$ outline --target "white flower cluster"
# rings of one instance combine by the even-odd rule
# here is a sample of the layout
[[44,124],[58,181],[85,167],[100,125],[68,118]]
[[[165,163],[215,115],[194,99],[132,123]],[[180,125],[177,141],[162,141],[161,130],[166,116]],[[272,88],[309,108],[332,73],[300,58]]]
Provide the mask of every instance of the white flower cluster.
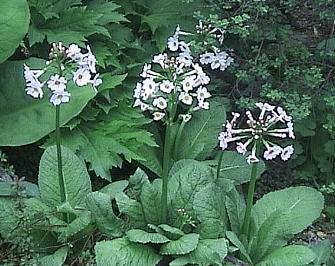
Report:
[[[42,89],[45,83],[47,83],[47,87],[51,90],[52,94],[50,98],[51,103],[56,106],[69,101],[71,94],[66,90],[68,81],[63,73],[67,65],[72,71],[72,79],[75,84],[80,87],[87,85],[91,85],[96,92],[96,86],[99,86],[102,82],[96,70],[96,63],[97,61],[94,55],[93,55],[89,46],[87,46],[87,53],[82,53],[81,49],[75,44],[71,44],[68,49],[65,48],[60,41],[60,43],[54,43],[50,53],[51,60],[46,62],[47,66],[44,70],[32,70],[26,65],[24,65],[24,75],[27,85],[25,90],[27,94],[35,98],[42,98],[44,94]],[[51,75],[46,82],[40,82],[39,77],[46,72],[47,67],[52,65],[54,63],[60,66],[60,73]]]
[[232,57],[231,57],[225,52],[221,52],[220,50],[216,49],[215,48],[214,52],[207,52],[203,54],[200,55],[200,63],[205,65],[209,64],[212,70],[219,69],[222,71],[223,71],[234,61]]
[[[179,101],[188,109],[186,113],[180,116],[186,122],[191,119],[191,112],[201,109],[209,109],[209,102],[207,100],[211,95],[205,86],[210,82],[210,78],[205,74],[202,68],[199,64],[193,62],[193,58],[188,44],[179,40],[179,35],[185,35],[188,33],[182,32],[178,26],[173,36],[168,39],[167,43],[168,47],[171,52],[176,52],[176,56],[169,56],[165,53],[153,56],[152,64],[145,64],[142,72],[140,75],[144,80],[138,83],[134,91],[134,96],[135,100],[134,107],[139,106],[143,112],[147,110],[152,111],[154,120],[160,120],[167,116],[172,105],[176,105]],[[171,103],[170,108],[168,103]]]
[[[251,153],[247,158],[247,163],[254,163],[259,161],[256,154],[257,145],[263,143],[266,149],[263,154],[263,157],[267,160],[271,160],[280,155],[281,159],[285,161],[288,160],[295,150],[292,145],[283,148],[271,141],[270,139],[277,138],[283,139],[288,137],[294,139],[295,137],[293,127],[292,117],[287,115],[283,108],[273,106],[267,103],[256,103],[256,106],[261,110],[257,121],[249,110],[246,113],[247,119],[246,123],[248,127],[240,129],[236,128],[238,118],[240,117],[240,113],[232,113],[233,118],[225,123],[225,130],[219,134],[220,147],[225,150],[230,142],[236,142],[236,150],[240,153],[244,155],[247,151],[248,146],[252,146]],[[274,127],[280,122],[285,127],[276,128]],[[241,140],[246,140],[243,144]]]

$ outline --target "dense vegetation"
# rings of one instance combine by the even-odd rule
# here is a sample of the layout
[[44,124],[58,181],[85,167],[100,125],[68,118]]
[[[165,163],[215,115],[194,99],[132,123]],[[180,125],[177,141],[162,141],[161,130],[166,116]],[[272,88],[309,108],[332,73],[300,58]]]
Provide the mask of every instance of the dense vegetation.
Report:
[[[334,197],[335,189],[335,86],[334,81],[335,59],[335,3],[331,0],[306,1],[286,0],[68,0],[2,0],[0,4],[0,122],[0,223],[1,265],[256,265],[263,266],[334,265],[332,241],[324,237],[302,242],[297,241],[297,236],[315,221],[332,230],[335,217]],[[263,179],[272,180],[267,188],[259,189]]]

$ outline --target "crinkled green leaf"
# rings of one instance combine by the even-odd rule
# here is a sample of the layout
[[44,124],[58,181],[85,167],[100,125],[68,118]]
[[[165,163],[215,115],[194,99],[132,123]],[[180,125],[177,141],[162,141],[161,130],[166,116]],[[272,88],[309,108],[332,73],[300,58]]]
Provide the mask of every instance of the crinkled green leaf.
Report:
[[195,197],[193,202],[193,206],[196,217],[201,223],[201,231],[199,232],[202,238],[218,238],[223,236],[226,229],[226,214],[224,202],[225,200],[225,195],[219,186],[214,184],[210,184],[205,187],[201,190],[195,194]]
[[202,110],[198,112],[194,113],[192,118],[185,126],[181,138],[181,142],[177,149],[177,159],[204,159],[208,156],[212,149],[216,147],[218,143],[218,139],[217,138],[219,133],[222,128],[222,124],[225,120],[225,108],[219,103],[212,101],[210,104],[210,110]]
[[258,266],[284,266],[282,265],[299,266],[306,265],[313,261],[315,259],[315,255],[313,251],[309,248],[305,246],[299,245],[292,245],[281,248],[275,250],[265,257],[262,261],[255,265]]
[[313,246],[312,244],[311,248],[316,255],[316,259],[313,261],[313,265],[315,265],[315,266],[324,264],[328,265],[329,260],[331,257],[332,250],[332,246],[330,240],[328,239],[323,239],[323,240],[316,242]]
[[[80,205],[83,205],[87,194],[88,194],[92,191],[90,179],[84,164],[73,152],[62,145],[61,152],[62,150],[62,159],[64,183],[66,199],[73,207]],[[43,154],[40,162],[38,182],[42,199],[51,205],[56,206],[62,204],[61,193],[58,175],[57,155],[56,146],[50,146]]]
[[0,182],[0,196],[13,196],[17,195],[16,186],[18,186],[23,189],[24,189],[25,195],[29,197],[39,197],[39,190],[37,185],[26,181],[20,181],[15,184],[17,182]]
[[178,239],[162,245],[160,250],[160,254],[167,255],[179,255],[186,254],[196,249],[199,240],[199,236],[198,234],[190,233],[192,234],[187,234],[183,236],[182,236]]
[[126,235],[131,242],[141,243],[143,244],[152,243],[156,244],[161,243],[165,243],[170,242],[170,239],[169,239],[163,235],[162,235],[158,233],[151,233],[138,229],[131,229],[133,230],[129,230]]
[[206,185],[214,183],[214,176],[211,168],[200,162],[193,160],[187,159],[189,160],[183,160],[176,162],[170,172],[173,174],[169,176],[168,189],[168,197],[170,204],[171,215],[177,215],[176,211],[179,209],[184,209],[192,214],[194,209],[194,202],[196,195],[199,191],[204,189]]
[[218,239],[204,239],[200,240],[196,249],[190,253],[177,258],[168,265],[173,266],[179,266],[191,264],[202,265],[206,266],[207,265],[221,265],[228,252],[226,241],[223,237]]
[[289,233],[283,231],[283,227],[281,217],[285,215],[284,210],[278,209],[270,214],[270,215],[263,223],[259,229],[256,237],[253,242],[251,247],[250,256],[254,262],[258,262],[267,254],[272,250],[280,247],[286,244],[286,240],[282,240],[282,236]]
[[64,263],[66,259],[68,252],[69,248],[67,247],[63,247],[59,249],[51,255],[48,255],[44,257],[39,260],[39,265],[44,266],[62,266]]
[[123,234],[124,226],[124,222],[115,215],[113,211],[111,200],[110,196],[100,192],[93,192],[88,195],[86,199],[86,203],[87,207],[91,212],[95,221],[96,226],[97,226],[101,233],[111,237],[118,237]]
[[[235,185],[239,185],[244,183],[249,182],[251,174],[252,165],[247,163],[246,156],[241,155],[234,151],[223,151],[223,155],[220,170],[220,178],[228,179],[233,181]],[[257,176],[259,176],[263,173],[265,169],[265,165],[263,161],[260,161],[257,166]],[[210,161],[209,164],[217,169],[217,160],[215,161]]]
[[236,234],[232,231],[226,231],[226,235],[230,242],[235,246],[236,246],[241,253],[246,259],[250,264],[252,262],[250,257],[245,246],[243,244],[238,238]]
[[316,190],[309,187],[300,186],[296,187],[292,187],[273,192],[267,194],[257,201],[253,208],[255,221],[257,226],[260,227],[273,212],[277,210],[283,210],[284,214],[281,218],[283,229],[287,228],[291,234],[298,233],[304,229],[320,216],[322,210],[324,205],[324,200],[322,194]]
[[79,215],[70,223],[64,228],[58,238],[60,240],[58,241],[64,242],[66,241],[73,236],[86,228],[92,221],[91,212],[87,211],[81,211]]
[[124,191],[128,185],[130,183],[126,180],[119,180],[121,181],[112,182],[112,183],[105,186],[100,190],[100,192],[105,194],[109,195],[111,199],[114,199],[116,194]]
[[148,223],[155,224],[159,224],[160,220],[161,210],[161,195],[162,183],[160,179],[156,179],[152,184],[145,184],[143,185],[140,197],[140,201],[142,205],[144,215],[147,222]]
[[124,193],[118,193],[115,197],[116,202],[120,212],[128,216],[130,220],[129,222],[135,227],[143,227],[147,224],[144,216],[142,210],[141,204],[135,200],[131,199]]
[[30,14],[28,5],[26,0],[1,0],[0,3],[0,63],[4,62],[5,60],[13,54],[26,34],[28,30],[30,18]]
[[242,227],[245,211],[245,204],[244,200],[240,194],[236,189],[234,186],[228,193],[225,202],[227,212],[231,229],[236,233],[239,234]]
[[124,266],[135,265],[144,266],[155,265],[161,260],[161,256],[156,253],[155,250],[148,246],[131,242],[125,238],[120,238],[109,241],[98,242],[95,246],[96,260],[97,266]]

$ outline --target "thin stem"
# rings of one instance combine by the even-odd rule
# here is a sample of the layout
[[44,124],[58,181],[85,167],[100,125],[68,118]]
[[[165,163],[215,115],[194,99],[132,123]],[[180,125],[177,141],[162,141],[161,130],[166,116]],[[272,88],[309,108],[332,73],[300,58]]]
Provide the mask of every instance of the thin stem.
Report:
[[257,176],[257,169],[258,165],[257,163],[253,163],[252,166],[251,174],[251,178],[249,184],[247,198],[247,203],[245,213],[244,220],[242,228],[242,232],[247,238],[249,234],[250,221],[251,215],[251,211],[253,204],[253,198]]
[[175,141],[174,148],[173,157],[176,161],[177,159],[178,153],[177,155],[178,148],[180,145],[180,141],[183,130],[186,123],[184,120],[183,120],[178,129],[178,130]]
[[163,160],[162,181],[162,192],[161,203],[162,207],[161,216],[161,223],[166,223],[168,210],[167,209],[167,196],[168,174],[170,167],[170,161],[171,141],[171,126],[172,126],[168,121],[166,124],[165,137],[163,155]]
[[[60,105],[57,105],[56,108],[56,142],[57,154],[58,174],[59,184],[60,190],[61,202],[65,202],[67,199],[65,191],[65,185],[62,167],[62,163],[61,144],[60,123]],[[66,214],[64,214],[64,217],[67,222],[68,218]]]
[[222,150],[220,154],[220,156],[218,162],[216,175],[217,179],[220,177],[221,166],[223,158],[223,155],[224,151]]

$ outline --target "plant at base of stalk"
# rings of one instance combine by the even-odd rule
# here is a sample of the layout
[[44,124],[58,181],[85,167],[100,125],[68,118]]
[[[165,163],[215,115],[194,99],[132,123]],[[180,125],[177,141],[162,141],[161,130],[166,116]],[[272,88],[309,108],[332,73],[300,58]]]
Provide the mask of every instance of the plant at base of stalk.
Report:
[[[96,86],[101,84],[102,80],[98,78],[100,74],[96,74],[93,79],[91,79],[92,75],[96,73],[95,64],[97,62],[88,45],[87,47],[88,53],[83,54],[78,46],[72,43],[67,50],[60,41],[59,43],[53,43],[49,54],[50,60],[46,62],[46,67],[41,70],[32,70],[26,65],[24,65],[24,77],[27,84],[26,93],[34,98],[43,98],[44,94],[43,89],[45,82],[52,93],[50,101],[56,108],[56,119],[55,123],[58,173],[61,201],[66,203],[67,199],[67,194],[65,191],[65,185],[62,167],[61,138],[60,129],[60,105],[63,103],[69,103],[71,94],[66,90],[68,82],[66,76],[73,75],[73,82],[80,87],[88,85],[91,85],[96,92]],[[47,70],[54,73],[47,78],[49,79],[41,83],[39,80]],[[69,216],[64,213],[64,221],[69,222]]]
[[[280,155],[281,159],[285,161],[288,160],[293,153],[294,149],[292,145],[287,146],[284,148],[273,142],[275,138],[283,139],[287,137],[294,139],[292,117],[288,116],[282,108],[273,106],[267,103],[256,103],[256,105],[260,110],[258,118],[256,120],[250,110],[245,113],[247,119],[246,123],[247,127],[243,128],[236,128],[237,122],[241,115],[238,113],[232,112],[232,119],[225,124],[225,130],[220,133],[218,138],[220,142],[220,149],[225,150],[230,142],[236,142],[236,149],[238,153],[245,154],[247,153],[249,147],[251,147],[251,153],[247,157],[247,162],[252,165],[251,176],[248,189],[247,202],[242,229],[242,233],[248,238],[249,232],[250,220],[257,175],[257,162],[260,162],[258,157],[261,151],[261,144],[263,144],[265,148],[263,155],[264,159],[271,160]],[[219,177],[219,173],[222,161],[222,151],[218,164],[217,177]]]
[[[212,96],[205,87],[210,81],[209,76],[205,73],[200,65],[194,61],[189,44],[182,40],[180,40],[180,36],[191,36],[192,34],[181,31],[178,25],[173,36],[167,39],[167,45],[169,52],[155,55],[151,63],[144,65],[142,73],[139,75],[144,79],[137,83],[133,96],[135,100],[133,106],[140,107],[142,111],[150,113],[155,121],[162,121],[165,125],[165,135],[163,152],[162,173],[162,207],[161,222],[166,224],[167,216],[167,193],[168,175],[171,165],[171,159],[177,156],[173,153],[174,147],[180,146],[180,140],[183,129],[186,123],[190,121],[194,112],[203,109],[209,109],[209,102],[206,100]],[[171,132],[172,128],[176,123],[180,123],[176,135],[172,136]],[[181,106],[179,107],[177,115],[177,106]]]

